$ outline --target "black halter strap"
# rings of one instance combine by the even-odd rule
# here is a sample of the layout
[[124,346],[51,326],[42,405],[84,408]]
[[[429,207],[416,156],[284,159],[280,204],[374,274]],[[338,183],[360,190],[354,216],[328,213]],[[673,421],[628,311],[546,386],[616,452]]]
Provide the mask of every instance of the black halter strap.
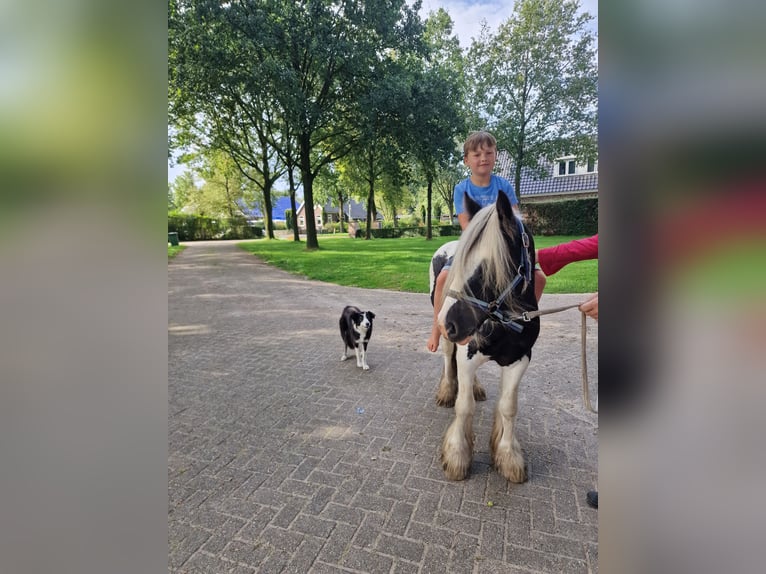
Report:
[[[448,296],[465,301],[480,309],[491,319],[519,333],[523,331],[523,326],[515,320],[519,317],[511,317],[499,309],[508,295],[515,290],[521,281],[531,282],[532,266],[529,252],[530,240],[520,219],[516,217],[521,239],[521,252],[520,263],[515,276],[509,285],[494,301],[487,302],[454,290],[448,290]],[[527,322],[531,320],[525,314],[520,317]]]

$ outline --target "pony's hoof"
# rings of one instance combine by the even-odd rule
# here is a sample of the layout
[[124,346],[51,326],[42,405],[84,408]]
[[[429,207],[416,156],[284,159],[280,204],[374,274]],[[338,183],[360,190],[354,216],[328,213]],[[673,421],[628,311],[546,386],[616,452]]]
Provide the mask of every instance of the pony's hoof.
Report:
[[524,462],[512,462],[507,459],[495,460],[495,466],[498,472],[510,482],[519,484],[527,481],[528,477],[526,465]]
[[472,431],[465,432],[459,431],[459,435],[455,437],[455,432],[449,429],[442,444],[441,453],[441,461],[444,472],[447,479],[457,481],[465,479],[469,474],[472,461],[474,438]]
[[436,398],[436,404],[443,407],[450,408],[454,407],[455,401],[455,395],[447,396],[441,393],[437,393]]
[[340,361],[346,361],[348,357],[345,355],[340,358]]
[[367,365],[363,365],[363,370],[365,370],[365,371],[370,369],[371,368]]
[[475,401],[486,401],[487,395],[486,397],[486,392],[482,385],[475,378],[473,386],[473,393]]
[[449,463],[442,458],[442,467],[446,477],[448,480],[459,481],[466,479],[468,477],[470,468],[470,463],[468,464],[463,463],[453,464]]

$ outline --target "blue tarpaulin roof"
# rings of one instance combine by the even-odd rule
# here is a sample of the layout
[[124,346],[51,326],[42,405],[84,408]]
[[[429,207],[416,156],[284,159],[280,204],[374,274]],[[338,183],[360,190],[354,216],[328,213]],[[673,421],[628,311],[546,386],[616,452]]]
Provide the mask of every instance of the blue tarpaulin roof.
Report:
[[[286,196],[276,198],[272,198],[272,221],[284,221],[286,218],[285,211],[291,209],[290,197]],[[243,210],[248,217],[255,219],[261,219],[263,215],[259,205],[252,207],[243,206]],[[296,206],[300,205],[300,201],[296,199]]]

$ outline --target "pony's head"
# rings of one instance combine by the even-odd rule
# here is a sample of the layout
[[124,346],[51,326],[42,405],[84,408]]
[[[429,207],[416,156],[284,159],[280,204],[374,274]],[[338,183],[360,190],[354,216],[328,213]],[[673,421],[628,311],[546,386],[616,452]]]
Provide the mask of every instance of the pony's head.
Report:
[[520,223],[506,195],[500,192],[495,204],[482,208],[466,195],[466,208],[471,217],[469,225],[462,235],[445,284],[445,297],[438,320],[449,341],[460,342],[474,334],[489,317],[487,310],[475,301],[490,303],[497,300],[499,295],[505,293],[501,306],[505,309],[513,312],[518,308],[513,299],[528,287],[526,280],[514,290],[508,289],[518,272],[522,257]]

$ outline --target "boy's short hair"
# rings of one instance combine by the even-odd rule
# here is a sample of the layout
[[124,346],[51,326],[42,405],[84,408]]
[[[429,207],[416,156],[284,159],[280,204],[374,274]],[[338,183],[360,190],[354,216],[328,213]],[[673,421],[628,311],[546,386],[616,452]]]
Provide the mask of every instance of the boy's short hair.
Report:
[[487,131],[475,131],[470,133],[463,146],[464,157],[468,155],[469,152],[479,149],[484,146],[497,149],[497,143],[495,137]]

